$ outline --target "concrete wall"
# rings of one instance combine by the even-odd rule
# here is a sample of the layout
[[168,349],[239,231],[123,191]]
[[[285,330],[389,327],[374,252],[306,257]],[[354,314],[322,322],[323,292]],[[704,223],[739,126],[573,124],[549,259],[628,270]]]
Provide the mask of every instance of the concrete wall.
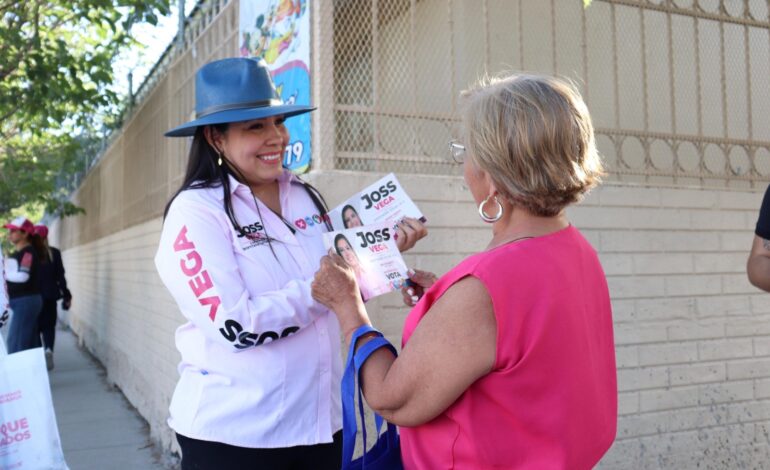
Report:
[[[745,264],[761,192],[635,186],[610,182],[594,191],[582,204],[569,209],[570,219],[597,248],[608,277],[613,303],[617,349],[620,417],[617,440],[601,468],[752,468],[770,460],[770,442],[767,431],[770,414],[770,297],[747,284]],[[154,437],[169,449],[173,438],[165,423],[168,403],[175,383],[178,356],[173,343],[174,329],[184,321],[156,275],[152,262],[162,221],[157,218],[64,251],[64,259],[75,299],[70,317],[72,328],[108,369],[109,379],[117,384],[148,421]],[[410,265],[443,273],[461,258],[484,247],[490,237],[489,228],[481,223],[460,178],[399,175],[400,180],[430,220],[430,236],[405,256]],[[372,302],[369,307],[375,322],[397,343],[406,311],[398,295],[392,294]],[[313,173],[312,178],[333,205],[347,196],[348,187],[364,186],[380,176],[345,172],[346,189],[334,184],[341,172]]]

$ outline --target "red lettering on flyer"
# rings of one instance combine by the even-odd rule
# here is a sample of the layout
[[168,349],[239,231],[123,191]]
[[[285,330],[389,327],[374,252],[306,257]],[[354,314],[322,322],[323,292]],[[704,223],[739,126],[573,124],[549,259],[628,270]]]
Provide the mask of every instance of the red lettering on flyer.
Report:
[[378,203],[374,205],[374,207],[377,211],[381,209],[395,200],[394,196],[390,196],[386,199],[384,199]]

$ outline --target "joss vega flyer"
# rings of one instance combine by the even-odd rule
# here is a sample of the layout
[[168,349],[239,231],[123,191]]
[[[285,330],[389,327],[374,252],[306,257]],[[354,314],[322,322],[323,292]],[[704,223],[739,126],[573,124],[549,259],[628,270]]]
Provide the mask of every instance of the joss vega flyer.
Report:
[[335,229],[339,230],[368,225],[383,221],[396,222],[404,217],[412,217],[425,222],[425,218],[401,186],[394,174],[390,173],[353,196],[329,212],[332,225]]
[[357,227],[323,234],[324,244],[327,250],[333,251],[343,257],[355,272],[362,297],[365,301],[373,297],[401,288],[407,277],[407,268],[395,242],[395,232],[388,222],[381,222],[363,227]]

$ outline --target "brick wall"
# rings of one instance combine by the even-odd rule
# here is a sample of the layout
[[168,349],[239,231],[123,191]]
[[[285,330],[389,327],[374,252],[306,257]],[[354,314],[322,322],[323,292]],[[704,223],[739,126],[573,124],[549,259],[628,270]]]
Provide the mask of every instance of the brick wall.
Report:
[[[597,248],[608,278],[614,309],[619,392],[618,440],[601,464],[601,468],[737,468],[760,466],[770,460],[768,421],[770,414],[770,297],[749,285],[744,270],[762,193],[750,191],[682,189],[607,183],[569,211],[570,219]],[[149,422],[153,436],[169,450],[173,439],[166,425],[167,407],[177,376],[173,331],[183,320],[155,273],[153,263],[161,222],[158,218],[65,251],[64,259],[75,299],[70,317],[73,329],[107,368],[110,380],[114,381]],[[406,255],[408,264],[442,273],[465,256],[484,247],[490,236],[488,227],[481,223],[460,178],[399,175],[399,179],[429,219],[430,236]],[[371,183],[380,175],[321,171],[310,176],[332,206],[346,197],[351,189]],[[400,304],[400,296],[392,294],[369,303],[373,320],[396,343],[406,311]],[[343,174],[349,185],[332,184]]]
[[770,442],[766,431],[770,408],[767,386],[770,375],[770,322],[770,296],[750,286],[744,270],[762,194],[758,192],[607,186],[591,195],[585,203],[569,212],[573,223],[584,231],[599,251],[607,276],[613,303],[617,352],[620,417],[616,444],[603,461],[603,468],[758,468],[770,461]]

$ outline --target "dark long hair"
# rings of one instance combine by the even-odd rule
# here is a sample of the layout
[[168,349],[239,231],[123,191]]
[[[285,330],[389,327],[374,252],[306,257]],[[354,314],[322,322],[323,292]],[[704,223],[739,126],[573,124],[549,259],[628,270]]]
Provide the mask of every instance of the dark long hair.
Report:
[[345,218],[345,212],[349,210],[353,212],[359,220],[360,222],[360,218],[357,212],[353,206],[348,204],[344,206],[341,212],[343,223],[344,228],[350,228],[348,225],[347,221]]
[[[164,221],[174,200],[183,190],[222,187],[223,195],[223,207],[228,218],[236,231],[243,236],[247,235],[235,216],[232,203],[229,177],[231,173],[237,181],[245,182],[245,178],[235,167],[228,164],[218,165],[219,156],[206,139],[204,133],[204,127],[200,126],[196,129],[189,153],[188,163],[183,181],[180,187],[170,199],[164,210]],[[326,222],[327,228],[331,230],[328,215],[328,206],[318,190],[308,183],[298,179],[299,183],[304,186],[320,213],[320,217]],[[228,123],[210,125],[216,132],[223,133],[227,131]],[[275,256],[272,245],[272,241],[277,241],[268,235],[265,227],[265,234],[271,250]],[[259,205],[256,205],[259,218],[263,222]]]
[[[236,229],[240,228],[235,219],[229,195],[229,186],[228,171],[225,165],[217,165],[218,155],[205,138],[202,126],[197,128],[190,148],[185,175],[181,186],[169,200],[164,211],[164,221],[174,200],[183,190],[206,188],[222,186],[225,193],[225,211]],[[217,131],[223,133],[227,130],[228,124],[217,124],[211,126]]]
[[47,244],[43,238],[36,234],[30,234],[28,239],[31,245],[34,249],[38,257],[39,262],[44,264],[50,262],[52,257],[48,248]]
[[348,246],[352,248],[352,246],[347,238],[344,234],[340,233],[339,233],[335,236],[334,241],[334,245],[335,251],[340,257],[342,254],[338,246],[338,242],[343,239],[347,244]]

